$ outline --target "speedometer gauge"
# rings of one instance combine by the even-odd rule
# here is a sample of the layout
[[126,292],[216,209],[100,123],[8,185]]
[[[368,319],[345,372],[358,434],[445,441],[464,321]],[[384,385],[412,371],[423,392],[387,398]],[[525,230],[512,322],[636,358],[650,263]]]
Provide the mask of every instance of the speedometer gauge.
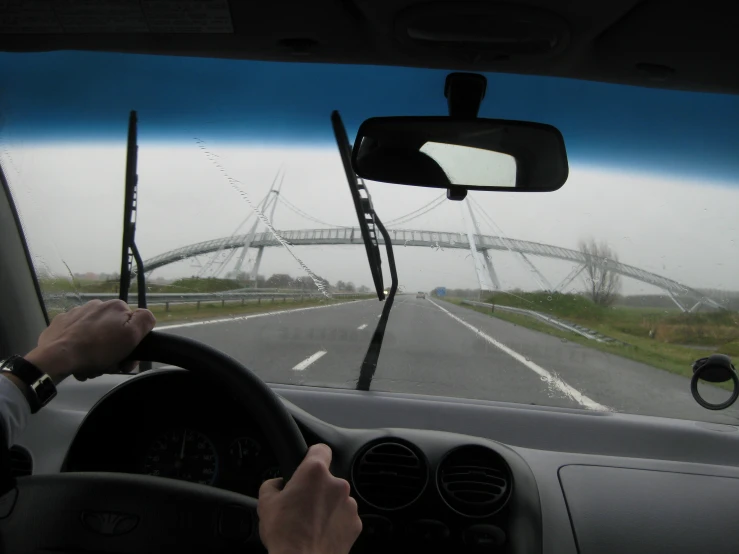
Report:
[[263,482],[270,479],[281,478],[282,476],[279,466],[275,465],[268,468],[262,472],[261,477],[261,482]]
[[216,478],[218,462],[216,451],[211,441],[203,434],[197,431],[189,429],[179,429],[166,432],[157,437],[146,452],[143,467],[143,473],[151,475],[172,478],[203,484],[212,485]]
[[231,444],[229,450],[229,456],[233,464],[240,468],[250,465],[259,455],[261,451],[261,444],[254,439],[249,437],[241,437],[234,440]]

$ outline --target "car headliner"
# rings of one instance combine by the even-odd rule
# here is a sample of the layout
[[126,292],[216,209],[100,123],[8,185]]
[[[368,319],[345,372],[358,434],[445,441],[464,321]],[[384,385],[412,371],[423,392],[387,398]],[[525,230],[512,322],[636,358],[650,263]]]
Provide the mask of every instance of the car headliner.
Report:
[[497,72],[549,75],[652,87],[739,94],[739,72],[735,71],[739,56],[739,13],[730,2],[677,3],[666,0],[603,0],[533,0],[504,3],[484,2],[419,2],[415,0],[335,0],[248,2],[220,0],[225,22],[205,30],[173,24],[175,14],[167,12],[175,4],[144,0],[126,5],[125,23],[121,23],[121,3],[109,0],[92,3],[20,1],[0,4],[0,51],[29,52],[56,50],[86,50],[270,60],[392,65]]

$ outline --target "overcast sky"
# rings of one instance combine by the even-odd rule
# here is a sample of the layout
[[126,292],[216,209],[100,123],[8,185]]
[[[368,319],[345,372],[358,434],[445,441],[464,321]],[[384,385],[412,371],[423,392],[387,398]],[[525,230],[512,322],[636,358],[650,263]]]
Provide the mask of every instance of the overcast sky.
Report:
[[[356,226],[356,217],[332,135],[329,115],[339,109],[352,140],[360,123],[368,117],[394,115],[447,115],[444,84],[448,71],[399,67],[352,66],[75,52],[0,53],[3,81],[0,90],[0,162],[10,181],[38,267],[56,274],[118,271],[119,265],[124,179],[126,121],[130,110],[138,110],[140,199],[137,243],[145,259],[193,243],[231,235],[252,209],[228,180],[230,176],[255,205],[266,195],[277,172],[284,168],[283,197],[315,219],[334,225]],[[739,176],[739,96],[670,91],[536,76],[486,74],[488,86],[479,116],[549,123],[563,132],[570,165],[570,178],[560,191],[545,194],[472,193],[491,220],[479,219],[481,232],[572,248],[591,237],[608,243],[622,261],[692,286],[737,290]],[[424,291],[437,286],[478,288],[470,252],[440,250],[395,246],[401,285]],[[372,284],[362,246],[295,246],[294,253],[315,273],[328,279]],[[440,195],[440,190],[369,183],[376,209],[386,222],[419,208]],[[410,229],[467,232],[461,203],[444,201],[438,208],[401,226]],[[504,288],[541,288],[519,257],[506,252],[493,252],[493,261]],[[260,273],[302,274],[301,266],[285,249],[271,248],[266,251]],[[274,218],[277,229],[303,229],[323,226],[279,205]],[[572,270],[565,261],[531,258],[553,285]],[[154,276],[175,277],[197,274],[205,256],[157,270]],[[657,293],[656,288],[624,279],[625,293]],[[201,141],[215,158],[205,155],[197,142]]]
[[[551,194],[471,193],[506,236],[576,249],[580,240],[591,237],[608,242],[622,261],[677,280],[689,286],[734,289],[739,266],[736,208],[739,203],[739,187],[672,177],[621,173],[605,168],[574,165],[565,187]],[[170,145],[141,142],[139,150],[140,204],[137,242],[145,259],[188,244],[231,235],[252,209],[213,162],[213,155],[255,205],[266,195],[279,169],[284,169],[283,197],[321,222],[355,227],[356,217],[337,152],[330,148],[259,148],[222,143],[203,135],[207,156],[195,141]],[[72,272],[115,272],[119,267],[125,147],[122,143],[6,144],[0,159],[10,180],[37,265],[64,276],[67,265]],[[429,290],[436,286],[478,288],[473,262],[468,252],[395,246],[400,282],[411,290]],[[295,254],[314,272],[334,282],[339,279],[372,285],[364,250],[356,246],[293,247]],[[377,212],[386,222],[412,211],[439,196],[440,190],[375,183],[369,183]],[[467,232],[461,203],[445,200],[438,208],[399,228]],[[537,282],[517,255],[493,251],[494,264],[505,288],[539,289]],[[304,274],[296,260],[280,248],[266,249],[260,273]],[[282,204],[277,206],[274,223],[280,230],[324,227],[295,213]],[[572,269],[565,261],[531,258],[549,281],[554,285]],[[192,259],[156,271],[154,276],[175,277],[196,274],[200,269]],[[657,293],[651,286],[624,279],[624,293]],[[479,219],[481,233],[499,235],[489,222]]]

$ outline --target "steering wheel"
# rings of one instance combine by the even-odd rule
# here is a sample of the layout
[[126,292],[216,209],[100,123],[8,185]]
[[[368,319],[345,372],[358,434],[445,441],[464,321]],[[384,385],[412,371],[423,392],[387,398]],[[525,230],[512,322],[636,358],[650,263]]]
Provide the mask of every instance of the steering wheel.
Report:
[[[210,486],[150,476],[102,473],[66,473],[25,477],[17,479],[17,487],[0,499],[0,550],[10,553],[53,552],[107,552],[139,554],[146,552],[243,552],[246,545],[261,549],[256,511],[257,499]],[[291,477],[307,452],[306,443],[294,420],[277,396],[259,377],[233,358],[197,341],[154,331],[147,335],[131,355],[131,359],[155,361],[184,368],[230,392],[236,399],[260,424],[274,452],[285,480]]]

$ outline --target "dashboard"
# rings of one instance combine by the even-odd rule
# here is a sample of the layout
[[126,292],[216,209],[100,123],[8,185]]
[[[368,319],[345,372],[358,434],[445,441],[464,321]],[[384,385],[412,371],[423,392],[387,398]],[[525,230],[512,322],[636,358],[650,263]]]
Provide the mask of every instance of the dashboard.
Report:
[[[332,472],[349,480],[365,528],[356,551],[405,551],[422,543],[427,551],[438,551],[476,552],[489,548],[524,552],[541,551],[541,519],[535,480],[522,458],[510,449],[484,439],[409,430],[360,430],[340,429],[297,418],[307,444],[326,442],[333,450]],[[70,447],[63,470],[71,472],[114,472],[140,474],[177,479],[209,485],[256,497],[262,481],[280,475],[275,455],[257,424],[232,398],[206,393],[212,388],[191,374],[182,371],[155,372],[132,380],[105,397],[87,416]]]
[[[355,552],[484,552],[569,554],[731,551],[739,541],[739,529],[733,522],[734,505],[739,494],[739,432],[732,426],[619,414],[387,393],[374,393],[306,387],[274,386],[309,444],[324,442],[333,447],[332,473],[349,480],[365,527]],[[19,443],[31,453],[34,474],[98,471],[145,474],[193,481],[253,496],[263,479],[276,475],[276,459],[256,420],[225,393],[179,369],[150,371],[138,376],[107,376],[87,383],[64,382],[54,403],[34,416]]]

